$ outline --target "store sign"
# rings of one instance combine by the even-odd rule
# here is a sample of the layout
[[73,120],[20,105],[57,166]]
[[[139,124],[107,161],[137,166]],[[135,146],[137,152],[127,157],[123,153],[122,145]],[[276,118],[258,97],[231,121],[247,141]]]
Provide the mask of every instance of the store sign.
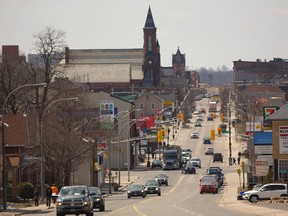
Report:
[[254,145],[272,145],[272,132],[255,132],[254,135]]
[[264,160],[260,160],[256,159],[255,164],[256,162],[256,175],[259,176],[266,176],[269,170],[269,165],[268,161]]
[[288,125],[286,126],[279,126],[279,154],[288,154]]
[[263,114],[264,120],[271,115],[276,112],[279,108],[280,107],[274,106],[264,106],[263,109]]
[[261,131],[262,130],[261,126],[261,122],[246,122],[246,129],[247,133],[249,131],[253,132],[257,131]]
[[114,123],[114,101],[112,100],[100,100],[100,114],[101,120],[100,118],[101,124],[101,129],[111,129],[113,127]]
[[269,154],[267,155],[271,154],[272,156],[272,145],[254,145],[254,150],[255,154],[263,155],[266,154],[266,155]]

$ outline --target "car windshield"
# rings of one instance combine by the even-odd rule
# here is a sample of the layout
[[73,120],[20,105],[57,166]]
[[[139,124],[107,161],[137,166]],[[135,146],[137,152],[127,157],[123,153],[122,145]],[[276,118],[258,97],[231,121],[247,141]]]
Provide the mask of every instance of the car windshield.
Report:
[[96,187],[89,187],[90,193],[95,193],[95,195],[101,195],[101,191],[100,188]]
[[84,195],[88,194],[88,191],[86,187],[62,187],[60,191],[59,196],[77,195]]
[[165,178],[168,177],[164,174],[158,174],[154,177],[157,178]]
[[130,185],[129,188],[129,190],[139,190],[143,189],[143,186],[141,185]]
[[145,185],[148,186],[158,186],[158,182],[153,180],[148,180],[150,181],[147,181]]

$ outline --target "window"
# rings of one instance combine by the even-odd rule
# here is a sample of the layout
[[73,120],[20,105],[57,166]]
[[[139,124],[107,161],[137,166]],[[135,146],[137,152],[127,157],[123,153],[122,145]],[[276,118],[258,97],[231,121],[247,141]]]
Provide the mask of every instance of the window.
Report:
[[140,105],[140,109],[144,110],[142,109],[144,109],[144,104],[142,102]]
[[153,111],[155,108],[155,104],[153,102],[151,107]]
[[288,172],[287,174],[288,166],[288,160],[279,160],[279,179],[286,181],[288,180]]
[[150,35],[148,38],[148,51],[152,51],[152,40]]

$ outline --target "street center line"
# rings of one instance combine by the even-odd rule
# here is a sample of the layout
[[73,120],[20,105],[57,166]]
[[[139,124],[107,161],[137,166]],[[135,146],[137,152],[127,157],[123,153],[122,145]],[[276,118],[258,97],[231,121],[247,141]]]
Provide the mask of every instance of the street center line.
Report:
[[141,213],[135,205],[133,205],[134,210],[139,214],[143,216],[147,216],[145,214]]
[[182,181],[184,178],[184,176],[181,176],[174,187],[169,191],[169,193],[171,192],[175,192],[174,191]]

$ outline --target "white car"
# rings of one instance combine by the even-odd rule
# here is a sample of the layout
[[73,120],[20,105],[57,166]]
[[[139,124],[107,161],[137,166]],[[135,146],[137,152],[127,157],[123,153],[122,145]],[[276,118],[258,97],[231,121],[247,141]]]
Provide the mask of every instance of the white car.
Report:
[[199,138],[198,135],[198,131],[193,131],[191,134],[191,139],[195,138]]
[[248,200],[253,203],[259,202],[257,201],[260,200],[269,199],[272,197],[277,197],[275,198],[287,196],[287,184],[277,183],[269,183],[271,184],[266,184],[261,187],[257,190],[252,190],[244,192],[242,196],[244,200],[245,199]]
[[196,119],[196,121],[203,121],[203,117],[201,116],[197,116]]
[[206,147],[205,150],[205,155],[213,155],[214,153],[214,148],[212,147]]
[[190,163],[195,167],[197,167],[201,168],[201,159],[198,157],[193,157],[190,159]]
[[200,114],[200,111],[196,109],[193,113],[196,115]]

